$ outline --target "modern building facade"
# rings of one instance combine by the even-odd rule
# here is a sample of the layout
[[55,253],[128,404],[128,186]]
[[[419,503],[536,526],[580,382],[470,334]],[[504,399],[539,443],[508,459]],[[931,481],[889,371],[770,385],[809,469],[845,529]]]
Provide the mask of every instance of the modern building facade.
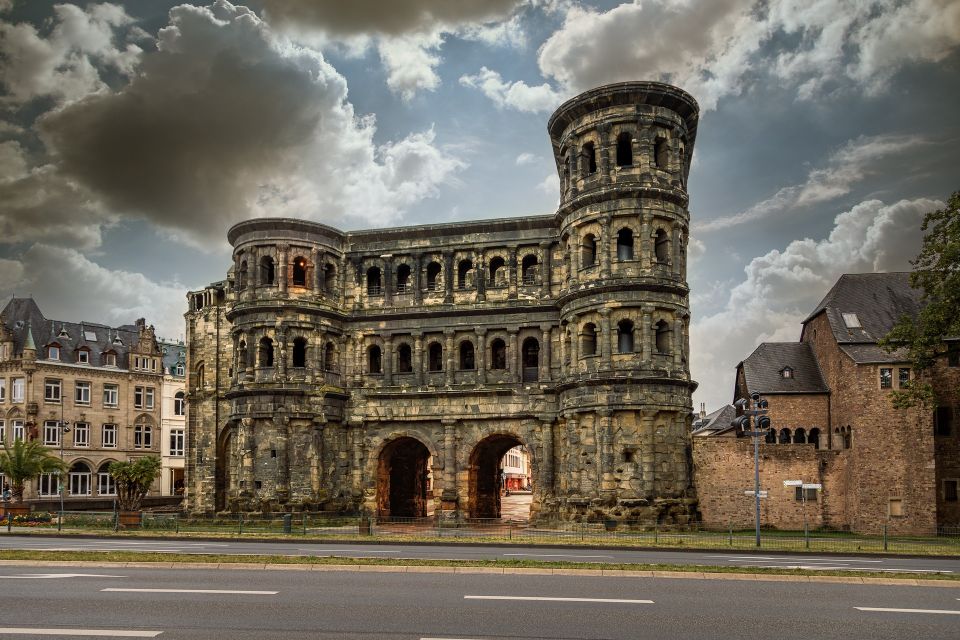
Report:
[[[116,498],[115,486],[106,469],[110,463],[148,454],[160,455],[160,394],[163,380],[161,353],[152,328],[142,318],[133,325],[114,327],[88,322],[65,322],[45,318],[33,298],[12,298],[0,313],[0,437],[5,443],[20,439],[39,439],[70,466],[64,482],[65,504],[73,508],[106,507]],[[59,485],[57,475],[45,474],[26,487],[24,497],[37,509],[59,509]]]
[[431,505],[443,517],[497,517],[499,513],[499,463],[507,450],[523,446],[530,456],[534,517],[577,519],[604,517],[686,522],[694,510],[688,447],[692,388],[688,364],[689,315],[686,258],[689,219],[686,183],[698,120],[698,104],[685,92],[661,83],[635,82],[602,86],[564,103],[547,123],[561,184],[561,202],[553,215],[349,232],[298,219],[254,219],[235,225],[228,233],[234,260],[225,280],[190,294],[187,321],[187,507],[194,512],[304,508],[364,510],[386,516],[423,516]]
[[[898,409],[892,403],[892,392],[909,386],[915,375],[903,352],[886,352],[876,344],[904,314],[916,316],[923,307],[922,292],[911,288],[908,273],[844,274],[804,322],[798,343],[764,343],[738,366],[734,399],[760,393],[768,400],[772,424],[761,450],[761,483],[769,495],[762,505],[766,524],[781,528],[801,528],[805,516],[809,525],[871,533],[929,534],[941,527],[960,527],[960,439],[953,419],[960,407],[960,343],[950,339],[929,377],[937,392],[938,406]],[[694,430],[694,450],[695,472],[704,524],[715,526],[744,526],[752,522],[751,500],[741,490],[753,487],[753,448],[749,438],[737,438],[729,423],[733,407],[715,412],[724,419],[704,419]],[[784,480],[799,480],[822,487],[805,491],[782,485]]]

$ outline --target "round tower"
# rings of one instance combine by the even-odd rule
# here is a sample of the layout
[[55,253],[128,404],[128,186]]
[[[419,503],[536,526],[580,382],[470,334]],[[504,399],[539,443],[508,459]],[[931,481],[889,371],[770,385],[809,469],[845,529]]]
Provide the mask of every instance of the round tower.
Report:
[[686,184],[698,119],[698,105],[690,95],[675,87],[655,82],[627,82],[598,87],[566,102],[551,116],[548,126],[561,183],[561,200],[557,215],[560,250],[563,260],[559,301],[562,368],[559,403],[567,440],[567,486],[560,486],[557,510],[568,516],[611,516],[684,522],[693,506],[687,454],[692,389],[688,361],[689,300],[686,279],[686,249],[689,227]]

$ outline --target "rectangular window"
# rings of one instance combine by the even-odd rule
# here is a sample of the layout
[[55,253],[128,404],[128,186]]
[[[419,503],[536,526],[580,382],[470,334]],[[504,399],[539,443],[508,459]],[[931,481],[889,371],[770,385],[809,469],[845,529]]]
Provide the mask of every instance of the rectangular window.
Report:
[[105,448],[117,448],[117,426],[114,424],[104,424],[102,427],[102,446]]
[[958,480],[952,479],[950,480],[943,480],[943,486],[944,502],[958,502],[958,490],[960,483]]
[[61,392],[62,382],[58,379],[45,379],[45,387],[44,397],[45,401],[59,403],[61,400]]
[[78,363],[83,364],[89,364],[89,352],[85,350],[80,350],[77,355],[78,359]]
[[116,354],[112,353],[106,353],[105,356],[105,366],[112,366],[110,367],[116,366]]
[[145,389],[144,404],[144,408],[150,410],[154,409],[154,387],[149,387]]
[[60,360],[60,348],[55,346],[50,346],[52,347],[48,347],[48,360]]
[[173,429],[170,433],[170,456],[184,457],[185,437],[184,429]]
[[91,396],[91,383],[79,381],[75,383],[75,403],[78,404],[89,405]]
[[13,432],[12,436],[14,441],[19,440],[25,440],[25,429],[23,420],[13,420],[12,422]]
[[148,449],[152,448],[152,427],[148,425],[139,424],[135,425],[134,434],[134,448],[139,448]]
[[88,472],[71,472],[69,475],[69,493],[73,496],[87,496],[91,495],[91,474]]
[[38,495],[42,497],[50,497],[58,495],[58,476],[54,473],[47,473],[39,475],[38,479]]
[[44,445],[49,446],[59,446],[60,442],[60,423],[57,421],[44,421]]
[[136,386],[135,388],[134,399],[134,407],[137,408],[142,409],[144,405],[144,387]]
[[903,517],[904,514],[903,509],[903,502],[902,498],[896,497],[898,498],[890,498],[888,505],[888,512],[890,517]]
[[103,405],[106,407],[116,408],[118,405],[119,394],[118,385],[114,384],[104,384],[103,395]]
[[6,398],[6,380],[0,377],[0,402],[5,402]]
[[940,406],[935,409],[934,418],[934,432],[936,436],[950,436],[952,433],[952,425],[953,411],[951,406]]
[[809,502],[817,500],[817,489],[813,488],[805,489],[801,487],[795,487],[795,500],[800,502],[804,500],[804,492],[806,493],[805,500]]
[[879,372],[880,388],[883,389],[888,389],[892,388],[892,368],[880,368]]
[[949,367],[960,367],[960,342],[949,342],[947,349],[947,361]]
[[911,370],[908,368],[898,368],[898,386],[901,388],[905,388],[909,387]]
[[98,495],[107,496],[116,495],[116,486],[113,477],[107,472],[102,471],[98,473],[98,490],[97,488]]
[[74,434],[74,447],[89,447],[90,443],[89,437],[90,433],[89,423],[77,422],[73,426]]
[[[0,445],[5,444],[6,440],[5,436],[6,432],[5,421],[0,420]],[[0,483],[0,487],[2,487],[2,483]]]
[[12,378],[11,398],[11,402],[18,403],[24,402],[25,390],[25,378]]

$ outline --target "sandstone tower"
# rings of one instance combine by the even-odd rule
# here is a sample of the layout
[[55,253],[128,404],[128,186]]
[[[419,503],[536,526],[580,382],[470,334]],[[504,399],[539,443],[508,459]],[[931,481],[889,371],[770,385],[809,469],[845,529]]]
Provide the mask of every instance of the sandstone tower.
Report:
[[188,296],[188,508],[196,512],[314,508],[370,511],[382,516],[499,517],[498,463],[506,451],[521,444],[531,455],[534,518],[614,518],[685,522],[693,510],[688,450],[692,383],[688,369],[687,206],[686,182],[699,111],[690,95],[665,84],[636,82],[603,86],[564,103],[547,125],[561,179],[561,203],[555,215],[352,232],[294,219],[256,219],[237,224],[227,233],[235,254],[227,279]]

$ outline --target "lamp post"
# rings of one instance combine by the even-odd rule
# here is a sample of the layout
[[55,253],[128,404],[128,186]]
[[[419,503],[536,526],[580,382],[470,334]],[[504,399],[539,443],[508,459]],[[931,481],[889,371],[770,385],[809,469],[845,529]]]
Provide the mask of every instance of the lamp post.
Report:
[[60,511],[58,521],[58,532],[62,530],[62,523],[64,508],[64,500],[65,488],[63,480],[64,472],[62,466],[64,459],[64,435],[70,431],[69,423],[64,420],[64,400],[61,393],[61,418],[58,424],[58,434],[60,459],[61,463],[61,468],[58,472],[58,477],[60,504]]
[[[760,500],[763,496],[760,489],[759,466],[759,445],[760,437],[766,434],[766,430],[770,428],[770,418],[766,415],[768,411],[768,402],[760,396],[759,392],[753,392],[750,399],[740,398],[734,404],[742,414],[732,421],[731,425],[744,435],[753,437],[754,453],[754,487],[753,494],[755,502],[755,529],[756,545],[759,549],[761,542],[760,524],[761,520]],[[756,416],[756,430],[751,430],[751,416]]]

